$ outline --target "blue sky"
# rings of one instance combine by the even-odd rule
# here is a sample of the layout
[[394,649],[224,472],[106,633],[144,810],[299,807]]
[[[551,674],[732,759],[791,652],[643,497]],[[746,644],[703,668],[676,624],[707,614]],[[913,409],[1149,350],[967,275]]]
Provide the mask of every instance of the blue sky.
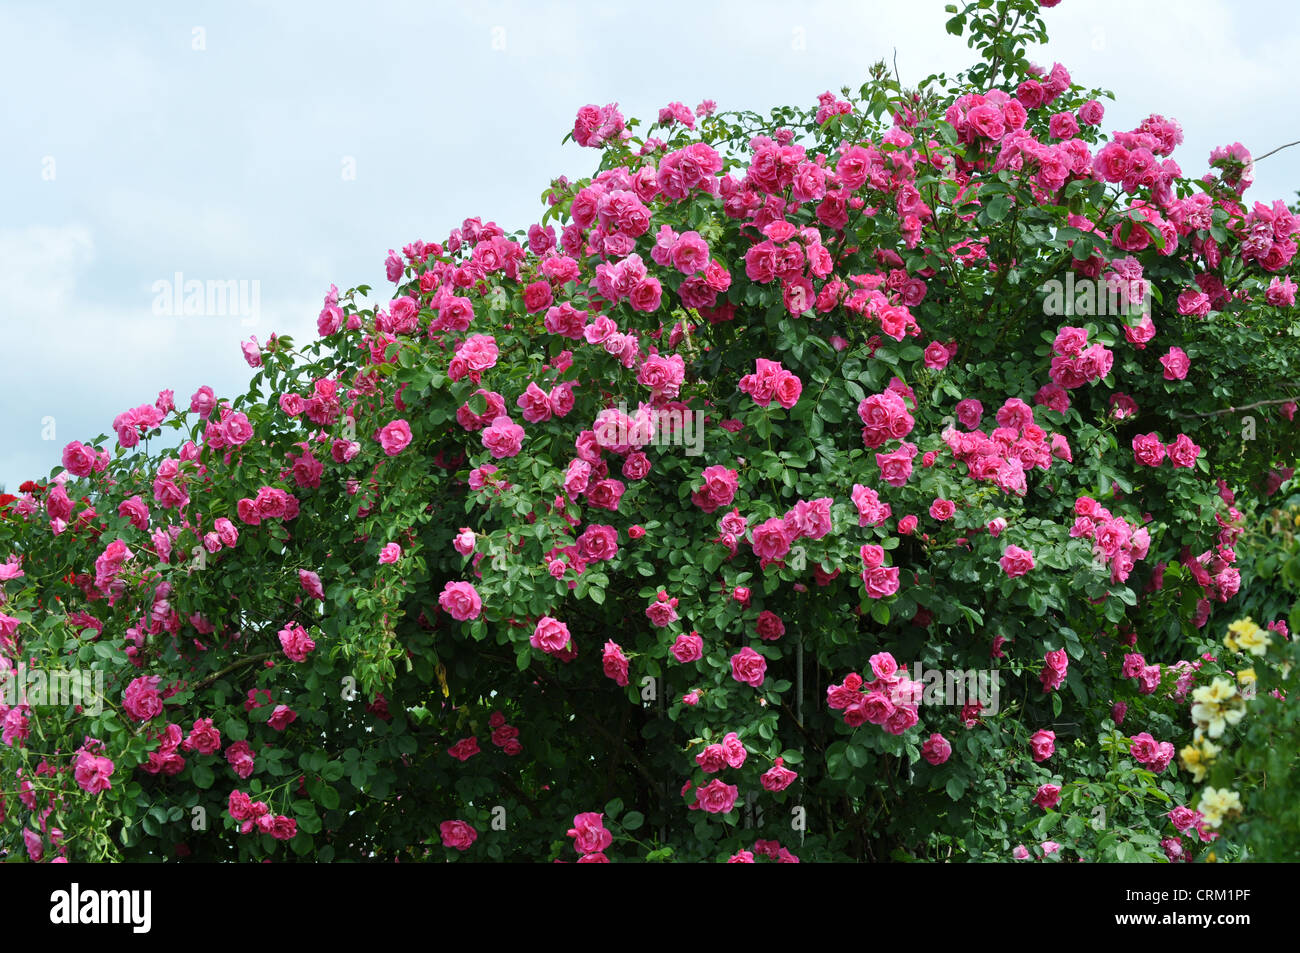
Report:
[[[0,5],[0,82],[5,90],[5,148],[0,151],[0,326],[5,358],[0,377],[0,485],[49,474],[66,442],[109,431],[113,417],[171,387],[182,404],[203,383],[225,396],[244,390],[249,372],[237,345],[250,334],[314,335],[315,318],[329,283],[382,287],[385,253],[415,239],[438,240],[468,215],[495,220],[508,230],[529,225],[541,214],[540,194],[553,175],[589,175],[596,153],[559,143],[581,104],[619,102],[625,114],[653,119],[661,105],[712,98],[724,109],[814,102],[817,93],[863,82],[870,62],[895,55],[905,83],[970,63],[964,43],[944,33],[943,0],[821,0],[792,9],[775,2],[403,3],[179,3],[153,8],[87,3],[14,3]],[[1186,174],[1201,175],[1212,146],[1240,140],[1257,156],[1300,136],[1294,64],[1300,60],[1300,24],[1288,2],[1066,0],[1045,14],[1053,42],[1035,60],[1064,62],[1077,83],[1113,89],[1104,129],[1129,129],[1151,111],[1180,120],[1187,139],[1175,154]],[[180,272],[186,280],[259,282],[258,316],[161,316],[154,313],[154,283]],[[1261,162],[1248,198],[1293,200],[1300,185],[1300,146]]]

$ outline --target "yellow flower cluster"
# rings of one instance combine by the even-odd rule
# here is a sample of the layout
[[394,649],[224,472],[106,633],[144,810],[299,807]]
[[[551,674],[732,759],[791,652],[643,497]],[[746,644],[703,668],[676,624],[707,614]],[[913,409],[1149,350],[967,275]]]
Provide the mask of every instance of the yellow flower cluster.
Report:
[[1225,646],[1230,650],[1236,652],[1248,652],[1256,656],[1262,657],[1271,643],[1267,630],[1261,628],[1248,617],[1231,623],[1228,627],[1228,633],[1224,639]]
[[1218,789],[1209,786],[1203,790],[1198,808],[1204,819],[1204,823],[1211,828],[1218,828],[1224,819],[1242,811],[1242,805],[1238,793],[1226,788]]
[[1203,686],[1192,691],[1193,704],[1190,713],[1196,727],[1195,739],[1199,741],[1205,734],[1214,739],[1221,737],[1227,725],[1237,725],[1245,715],[1245,703],[1232,682],[1224,677],[1216,677],[1209,686]]
[[1184,768],[1192,774],[1194,784],[1204,780],[1214,759],[1222,749],[1203,737],[1199,737],[1193,743],[1183,748],[1180,752],[1180,759]]

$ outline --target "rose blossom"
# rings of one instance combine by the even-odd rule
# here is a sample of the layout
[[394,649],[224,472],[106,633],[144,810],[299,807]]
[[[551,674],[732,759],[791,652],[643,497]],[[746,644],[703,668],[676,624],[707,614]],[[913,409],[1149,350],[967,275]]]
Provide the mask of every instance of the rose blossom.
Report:
[[1039,762],[1046,761],[1055,751],[1055,733],[1050,730],[1038,730],[1030,739],[1029,743],[1034,761]]
[[453,617],[459,621],[473,620],[479,616],[482,606],[481,598],[472,584],[461,581],[449,581],[439,596],[439,605]]
[[751,648],[745,647],[731,657],[731,665],[732,675],[735,680],[757,688],[762,685],[765,678],[767,662],[764,657]]
[[1033,550],[1028,550],[1012,545],[1008,545],[999,561],[1001,566],[1009,578],[1016,578],[1024,575],[1035,567],[1034,555]]

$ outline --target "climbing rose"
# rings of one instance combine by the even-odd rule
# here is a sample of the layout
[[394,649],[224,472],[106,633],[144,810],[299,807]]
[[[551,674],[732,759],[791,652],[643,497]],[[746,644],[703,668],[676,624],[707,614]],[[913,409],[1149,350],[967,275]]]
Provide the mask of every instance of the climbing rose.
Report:
[[942,764],[948,760],[952,752],[951,744],[940,733],[932,733],[921,746],[921,753],[923,758],[932,765]]
[[291,661],[302,662],[306,661],[307,654],[315,648],[315,644],[306,631],[301,625],[293,623],[280,630],[279,639],[285,654]]
[[1024,575],[1035,567],[1034,554],[1032,550],[1028,550],[1009,544],[999,562],[1002,568],[1009,578],[1016,578]]
[[377,438],[386,454],[390,456],[394,456],[400,453],[410,444],[412,437],[409,425],[405,420],[399,419],[388,424],[379,431]]
[[473,843],[477,837],[477,831],[469,824],[460,820],[442,821],[439,827],[440,838],[444,846],[462,851],[467,850]]
[[765,678],[767,662],[764,657],[751,648],[745,647],[731,657],[731,665],[732,675],[735,680],[757,688],[761,686]]
[[603,825],[603,813],[587,812],[574,816],[574,827],[567,831],[567,836],[574,838],[574,847],[579,854],[590,854],[602,852],[612,844],[613,836]]
[[481,598],[472,584],[461,581],[449,581],[445,586],[439,597],[439,605],[453,617],[459,621],[473,620],[479,616],[482,606]]

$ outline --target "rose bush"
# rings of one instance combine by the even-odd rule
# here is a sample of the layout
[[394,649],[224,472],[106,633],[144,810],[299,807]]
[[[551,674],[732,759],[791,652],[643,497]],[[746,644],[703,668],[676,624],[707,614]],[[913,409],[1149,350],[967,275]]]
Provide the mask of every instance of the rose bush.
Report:
[[[644,134],[612,104],[580,109],[571,138],[601,151],[595,175],[551,183],[542,220],[517,233],[471,218],[439,242],[414,241],[385,260],[392,295],[329,290],[311,344],[279,336],[241,346],[254,373],[247,393],[221,399],[206,387],[179,405],[170,391],[112,420],[115,436],[67,446],[62,468],[5,500],[0,521],[0,676],[12,689],[0,707],[0,849],[28,859],[527,859],[531,860],[1154,859],[1247,855],[1264,841],[1252,827],[1233,840],[1234,805],[1172,753],[1196,742],[1195,692],[1213,691],[1224,630],[1246,598],[1285,642],[1287,602],[1275,556],[1239,550],[1296,464],[1299,330],[1291,278],[1300,218],[1282,204],[1244,200],[1254,167],[1239,143],[1216,150],[1204,177],[1188,178],[1173,158],[1182,128],[1160,114],[1103,137],[1105,93],[1028,61],[1045,23],[1031,0],[976,0],[948,22],[981,56],[968,72],[905,89],[879,64],[861,88],[762,115],[670,104]],[[994,671],[998,696],[933,697],[928,674]],[[76,699],[42,703],[32,674],[80,672]],[[1054,303],[1063,279],[1104,293]],[[1284,785],[1286,761],[1242,770]],[[1137,306],[1120,315],[1096,306],[1105,296]]]

